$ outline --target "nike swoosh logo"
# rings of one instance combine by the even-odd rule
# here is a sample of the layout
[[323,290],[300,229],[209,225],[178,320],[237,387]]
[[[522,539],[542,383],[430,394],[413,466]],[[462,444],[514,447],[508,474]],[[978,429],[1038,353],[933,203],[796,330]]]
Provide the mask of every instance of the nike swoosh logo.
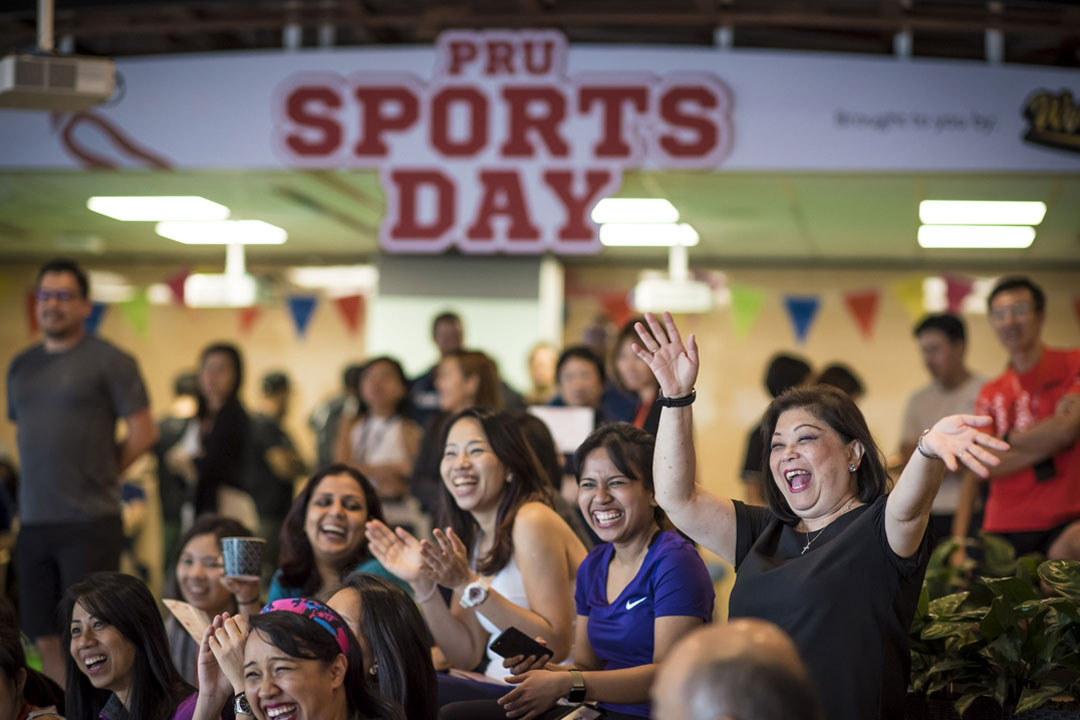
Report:
[[638,605],[648,599],[646,597],[642,597],[634,601],[628,600],[625,605],[627,611],[631,610]]

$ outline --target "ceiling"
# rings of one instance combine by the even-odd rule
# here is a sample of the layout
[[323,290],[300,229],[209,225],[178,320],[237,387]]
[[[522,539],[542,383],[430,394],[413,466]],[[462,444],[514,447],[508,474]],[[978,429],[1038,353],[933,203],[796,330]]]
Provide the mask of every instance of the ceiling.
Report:
[[[701,236],[700,245],[690,250],[693,263],[950,267],[1080,269],[1080,175],[871,174],[690,172],[627,172],[620,197],[667,197]],[[152,223],[117,221],[85,209],[90,195],[197,194],[229,206],[234,218],[256,218],[284,227],[291,238],[282,246],[249,246],[248,263],[280,264],[357,262],[371,259],[377,251],[377,233],[385,201],[376,173],[290,170],[253,172],[42,171],[0,173],[0,261],[34,261],[61,253],[87,258],[104,255],[114,262],[173,261],[221,263],[224,254],[219,246],[186,246],[155,235]],[[924,199],[1042,200],[1049,208],[1033,245],[1025,250],[924,250],[916,244],[918,202]],[[594,257],[567,261],[573,263],[662,261],[663,249],[611,248]]]

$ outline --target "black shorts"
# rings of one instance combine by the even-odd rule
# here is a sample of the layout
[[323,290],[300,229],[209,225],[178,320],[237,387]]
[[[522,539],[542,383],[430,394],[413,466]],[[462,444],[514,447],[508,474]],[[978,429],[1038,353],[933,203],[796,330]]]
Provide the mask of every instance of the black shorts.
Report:
[[20,528],[15,549],[14,566],[18,581],[21,622],[24,631],[30,638],[59,634],[57,614],[58,605],[65,590],[94,572],[105,570],[118,571],[123,542],[122,518],[115,516],[82,522],[31,525]]
[[1049,548],[1064,532],[1068,527],[1078,520],[1073,520],[1047,530],[1005,533],[996,533],[1010,542],[1014,548],[1017,557],[1036,552],[1046,555]]

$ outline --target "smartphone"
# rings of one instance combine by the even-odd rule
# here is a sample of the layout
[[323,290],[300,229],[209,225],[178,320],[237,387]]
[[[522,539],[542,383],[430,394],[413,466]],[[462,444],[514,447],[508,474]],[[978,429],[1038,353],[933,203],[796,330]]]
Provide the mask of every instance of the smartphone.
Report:
[[594,720],[604,717],[604,712],[594,707],[582,704],[578,706],[566,714],[561,716],[558,720]]
[[553,651],[522,632],[515,627],[511,626],[504,631],[492,642],[490,649],[495,653],[504,658],[513,657],[519,655],[540,657],[544,655],[553,656]]

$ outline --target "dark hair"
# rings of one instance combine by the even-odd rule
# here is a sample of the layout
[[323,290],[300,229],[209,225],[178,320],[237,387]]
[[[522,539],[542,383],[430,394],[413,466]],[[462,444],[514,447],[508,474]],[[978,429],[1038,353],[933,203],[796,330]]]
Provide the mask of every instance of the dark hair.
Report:
[[459,325],[463,325],[461,317],[458,313],[451,311],[444,311],[435,316],[432,322],[431,328],[433,336],[437,326],[443,323],[450,322]]
[[575,358],[584,360],[594,365],[597,371],[602,386],[606,380],[606,375],[603,363],[594,351],[585,345],[574,345],[563,350],[558,359],[556,367],[556,380],[560,377],[562,368],[567,361]]
[[[362,365],[357,380],[358,388],[362,383],[363,377],[369,369],[378,363],[384,363],[390,366],[396,377],[400,382],[404,390],[394,413],[399,416],[407,416],[410,411],[410,383],[399,361],[391,356],[383,355],[369,360]],[[361,404],[363,400],[361,395]]]
[[563,473],[561,459],[550,431],[546,424],[541,419],[525,410],[519,410],[510,412],[511,417],[518,423],[527,442],[535,454],[541,468],[549,480],[553,490],[557,493],[561,490]]
[[1025,289],[1029,290],[1033,299],[1035,313],[1042,313],[1045,308],[1045,295],[1042,289],[1026,276],[1008,276],[999,280],[990,293],[987,299],[987,308],[990,309],[994,298],[999,294],[1006,291],[1016,289]]
[[686,704],[690,714],[684,720],[710,720],[717,717],[732,717],[741,720],[823,720],[824,716],[816,688],[806,675],[798,673],[776,661],[763,658],[739,657],[701,663],[692,669],[685,686]]
[[844,364],[834,363],[826,367],[818,377],[815,383],[834,387],[851,396],[858,396],[865,392],[863,384],[851,368]]
[[[252,531],[240,522],[232,518],[214,514],[204,514],[196,519],[190,528],[180,539],[176,546],[176,551],[170,566],[176,568],[187,544],[197,537],[204,535],[213,535],[219,547],[223,538],[228,537],[253,537]],[[167,597],[181,598],[174,571],[168,581]]]
[[436,675],[432,660],[427,626],[415,602],[399,587],[385,579],[368,573],[354,572],[344,580],[344,589],[354,589],[360,596],[360,616],[357,623],[370,648],[376,667],[379,692],[384,698],[400,703],[408,720],[436,720],[439,706]]
[[[199,364],[200,368],[204,365],[209,356],[218,353],[225,355],[232,364],[234,372],[234,384],[229,394],[229,399],[237,398],[243,382],[243,361],[239,350],[235,345],[225,342],[217,342],[206,347],[201,351]],[[200,390],[199,401],[200,406],[199,411],[200,417],[204,416],[207,410]]]
[[[613,373],[613,379],[617,387],[624,392],[628,390],[618,370],[615,360],[621,346],[627,340],[641,344],[641,342],[635,328],[635,324],[641,322],[644,326],[646,323],[644,317],[634,317],[625,323],[618,334],[612,349],[611,360],[611,365]],[[603,380],[603,373],[601,377]]]
[[352,391],[359,395],[359,383],[364,364],[360,363],[355,363],[347,366],[343,372],[342,378],[343,388],[347,391]]
[[14,685],[19,670],[25,671],[25,680],[23,690],[23,697],[30,705],[46,707],[54,704],[60,714],[64,712],[64,698],[62,689],[48,677],[27,665],[20,631],[12,608],[6,599],[0,597],[0,671]]
[[[304,596],[314,595],[320,588],[322,581],[315,563],[312,547],[305,531],[305,522],[309,503],[321,481],[328,476],[346,474],[353,478],[360,487],[364,496],[368,519],[384,520],[380,501],[371,483],[355,468],[340,463],[325,467],[310,478],[294,500],[283,522],[281,531],[280,560],[282,585],[289,588],[299,588]],[[366,541],[362,541],[355,551],[344,560],[341,570],[343,575],[371,556]]]
[[[314,620],[294,612],[278,610],[253,615],[249,621],[252,634],[258,632],[265,641],[290,657],[317,661],[326,665],[333,662],[342,652],[334,635]],[[370,693],[365,678],[362,656],[358,642],[345,622],[341,619],[340,626],[348,640],[348,652],[344,654],[347,662],[346,672],[343,684],[349,718],[360,720],[404,720],[400,709],[379,697],[377,693]],[[326,611],[333,613],[328,607]]]
[[[459,420],[471,419],[479,423],[493,452],[513,479],[505,485],[496,514],[496,527],[491,550],[484,556],[477,559],[476,572],[485,575],[495,574],[510,561],[513,551],[512,528],[518,509],[527,502],[539,501],[553,507],[551,486],[521,429],[508,413],[476,408],[471,408],[455,414],[445,424],[441,443],[444,448],[450,431]],[[444,482],[440,482],[444,524],[449,524],[470,552],[474,549],[479,525],[470,513],[460,509]]]
[[[857,498],[864,503],[870,503],[888,492],[890,481],[882,452],[873,439],[863,415],[849,395],[834,387],[825,385],[816,385],[807,387],[796,387],[784,392],[769,405],[761,424],[763,447],[762,468],[771,469],[771,445],[779,416],[785,411],[796,408],[804,408],[839,434],[845,443],[856,440],[862,444],[864,452],[856,472]],[[789,524],[798,523],[798,516],[794,513],[768,470],[768,479],[765,483],[766,496],[772,512]]]
[[75,278],[80,291],[83,298],[89,298],[89,285],[87,275],[75,261],[67,258],[55,258],[44,263],[39,270],[36,281],[35,286],[39,288],[43,277],[46,273],[71,273]]
[[778,353],[772,357],[768,365],[764,382],[768,391],[773,398],[777,397],[789,388],[803,384],[809,377],[812,371],[811,366],[801,357],[783,353]]
[[928,314],[916,325],[913,331],[913,336],[917,338],[924,332],[934,330],[942,332],[951,343],[964,342],[966,338],[965,326],[960,318],[950,313]]
[[290,386],[289,378],[282,372],[276,371],[265,374],[262,380],[262,391],[264,396],[269,396],[288,391]]
[[[628,478],[639,479],[650,494],[655,493],[653,474],[653,457],[656,438],[651,434],[628,423],[620,422],[602,425],[591,433],[582,443],[575,452],[574,461],[578,483],[581,483],[581,475],[586,458],[597,449],[604,449],[615,467]],[[654,518],[658,526],[662,528],[666,527],[666,515],[658,504],[654,509]]]
[[[81,605],[90,615],[114,627],[135,649],[128,708],[129,717],[143,720],[167,720],[172,717],[179,703],[195,691],[176,670],[169,654],[169,645],[162,619],[153,596],[143,582],[135,577],[117,572],[98,572],[68,588],[61,605],[63,625],[63,648],[71,648],[71,619],[75,604]],[[112,692],[95,688],[68,651],[66,655],[67,688],[66,693],[67,714],[74,719],[97,718]]]
[[185,372],[178,375],[174,378],[173,390],[174,396],[185,396],[198,397],[199,393],[198,377],[196,373],[190,372]]
[[503,406],[501,387],[497,366],[493,360],[484,352],[473,350],[458,350],[450,353],[443,359],[454,358],[458,361],[463,375],[467,378],[478,377],[478,384],[473,406],[501,410]]

